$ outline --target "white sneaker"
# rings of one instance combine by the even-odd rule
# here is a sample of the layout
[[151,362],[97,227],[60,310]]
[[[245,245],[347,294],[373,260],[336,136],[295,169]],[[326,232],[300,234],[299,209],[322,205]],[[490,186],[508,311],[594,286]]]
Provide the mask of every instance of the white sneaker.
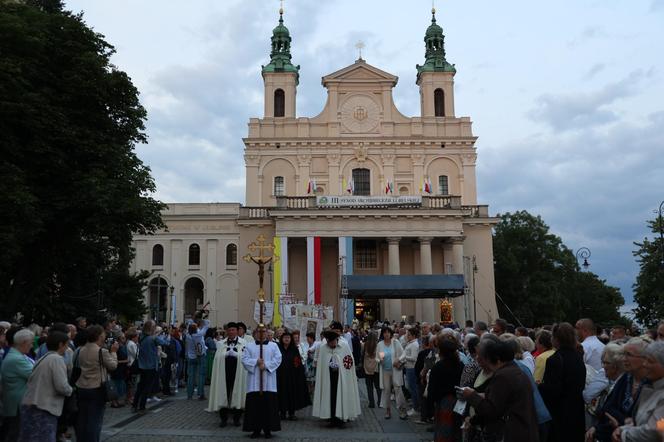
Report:
[[154,396],[150,398],[148,398],[148,402],[161,402],[161,399],[155,396]]
[[406,414],[409,416],[413,416],[416,413],[414,409],[413,410],[412,408],[408,410]]

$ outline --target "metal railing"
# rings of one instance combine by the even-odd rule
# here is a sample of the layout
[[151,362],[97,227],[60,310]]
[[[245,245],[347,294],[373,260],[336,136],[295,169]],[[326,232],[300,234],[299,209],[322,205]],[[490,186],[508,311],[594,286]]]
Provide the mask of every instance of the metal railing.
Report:
[[[460,210],[464,216],[474,218],[489,217],[488,205],[461,205],[461,196],[422,196],[422,205],[382,206],[363,206],[343,209],[359,210],[372,209],[392,209],[394,210],[409,209]],[[277,205],[270,207],[240,207],[239,215],[240,219],[251,219],[270,218],[270,211],[297,210],[323,210],[316,206],[316,196],[277,196]],[[334,210],[327,207],[325,210]]]

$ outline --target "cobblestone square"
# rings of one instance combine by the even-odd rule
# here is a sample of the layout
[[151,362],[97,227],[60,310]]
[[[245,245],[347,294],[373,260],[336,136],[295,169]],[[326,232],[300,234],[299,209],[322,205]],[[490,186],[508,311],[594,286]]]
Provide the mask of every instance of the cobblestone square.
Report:
[[[231,425],[225,428],[219,428],[219,418],[217,414],[206,412],[207,401],[188,400],[181,390],[178,395],[151,406],[145,415],[132,414],[129,407],[117,409],[107,408],[102,436],[103,440],[115,442],[128,441],[153,441],[157,442],[186,441],[230,441],[249,440],[248,434]],[[282,421],[282,431],[273,434],[273,439],[297,442],[312,441],[324,442],[341,441],[432,441],[431,434],[426,432],[426,425],[415,424],[415,415],[404,421],[397,418],[397,413],[393,413],[393,419],[384,420],[384,410],[379,408],[369,409],[364,384],[360,380],[360,391],[362,407],[362,414],[356,421],[347,423],[343,429],[327,428],[325,422],[311,416],[311,407],[301,410],[297,413],[298,421]]]

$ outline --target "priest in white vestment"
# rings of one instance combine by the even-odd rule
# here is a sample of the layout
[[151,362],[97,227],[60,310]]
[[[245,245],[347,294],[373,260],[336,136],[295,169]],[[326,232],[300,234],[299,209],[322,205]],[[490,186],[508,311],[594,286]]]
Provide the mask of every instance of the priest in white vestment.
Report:
[[[271,431],[280,431],[279,405],[277,391],[277,370],[282,360],[282,356],[277,344],[267,339],[266,331],[264,325],[259,325],[256,342],[247,343],[244,349],[241,361],[247,372],[247,392],[245,406],[245,416],[243,426],[243,431],[252,431],[251,438],[260,438],[260,431],[264,432],[266,438],[271,438]],[[260,352],[260,343],[262,343],[262,359]]]
[[226,427],[230,413],[233,417],[233,425],[239,426],[242,412],[245,406],[247,379],[247,373],[242,364],[241,359],[246,343],[237,336],[238,324],[231,322],[226,325],[226,339],[218,342],[213,364],[209,398],[209,405],[207,411],[214,412],[218,411],[221,419],[220,427]]
[[355,363],[349,345],[339,345],[339,334],[334,331],[324,331],[326,342],[318,348],[316,377],[312,416],[330,420],[330,426],[336,426],[341,427],[345,421],[353,420],[361,414],[358,385],[355,369]]

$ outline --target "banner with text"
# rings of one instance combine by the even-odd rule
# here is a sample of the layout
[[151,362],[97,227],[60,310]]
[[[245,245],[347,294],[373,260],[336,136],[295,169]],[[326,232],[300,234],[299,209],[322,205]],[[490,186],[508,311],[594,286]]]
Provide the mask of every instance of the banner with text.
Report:
[[316,196],[317,207],[356,207],[377,206],[422,205],[422,196],[365,196],[349,195],[347,196]]

